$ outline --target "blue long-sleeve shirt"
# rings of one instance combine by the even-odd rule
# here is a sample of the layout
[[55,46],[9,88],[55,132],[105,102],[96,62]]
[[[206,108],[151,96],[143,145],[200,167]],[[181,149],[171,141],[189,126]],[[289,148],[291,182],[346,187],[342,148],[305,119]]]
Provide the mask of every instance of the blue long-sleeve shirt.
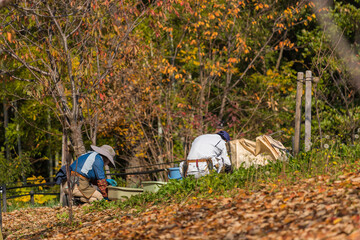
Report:
[[[90,151],[80,156],[77,160],[72,163],[70,167],[71,171],[75,171],[82,175],[91,180],[98,180],[105,179],[104,164],[104,162],[102,156],[96,152],[92,151]],[[77,163],[77,168],[76,166]]]

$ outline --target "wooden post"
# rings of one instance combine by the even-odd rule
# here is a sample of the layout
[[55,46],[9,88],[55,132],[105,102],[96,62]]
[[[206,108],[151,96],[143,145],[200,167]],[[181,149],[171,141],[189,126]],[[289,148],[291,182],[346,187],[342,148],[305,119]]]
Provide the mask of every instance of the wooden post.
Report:
[[297,77],[297,85],[296,98],[295,117],[295,127],[294,140],[294,144],[293,153],[295,157],[299,152],[300,146],[300,144],[301,116],[301,111],[303,87],[304,73],[302,72],[298,72]]
[[[0,203],[0,240],[3,240],[2,229],[2,212],[1,201]],[[0,192],[3,196],[3,186],[0,186]]]
[[306,75],[305,80],[306,84],[305,89],[305,152],[309,151],[311,148],[311,108],[312,88],[312,72],[308,70],[307,72],[306,70]]
[[[2,226],[2,206],[1,205],[2,205],[0,201],[0,239],[1,240],[2,238],[2,232],[1,234]],[[4,187],[0,186],[0,194],[2,194],[3,193],[2,188]]]
[[31,196],[30,201],[32,206],[33,206],[35,202],[34,199],[34,191],[31,190],[30,193],[30,198]]

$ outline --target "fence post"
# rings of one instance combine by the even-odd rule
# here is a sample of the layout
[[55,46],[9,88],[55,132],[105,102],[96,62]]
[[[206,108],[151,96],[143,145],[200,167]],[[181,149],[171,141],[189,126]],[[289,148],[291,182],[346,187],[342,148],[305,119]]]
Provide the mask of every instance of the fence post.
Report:
[[295,116],[294,143],[293,150],[293,154],[296,155],[299,153],[300,145],[300,141],[301,121],[301,109],[302,97],[303,87],[304,73],[302,72],[298,72],[297,77],[297,82],[296,99]]
[[6,212],[7,210],[6,195],[6,186],[5,183],[2,187],[2,191],[3,205],[3,212]]
[[305,91],[305,152],[309,151],[311,148],[311,101],[312,95],[311,97],[312,91],[312,72],[308,70],[306,72],[306,76],[305,80],[306,84]]
[[34,201],[34,192],[32,189],[30,192],[30,197],[31,197],[30,201],[33,206],[35,202]]
[[[2,227],[2,206],[1,205],[2,205],[0,201],[0,239],[1,240],[2,236],[2,231],[1,233]],[[4,193],[3,192],[3,186],[0,186],[0,194]]]

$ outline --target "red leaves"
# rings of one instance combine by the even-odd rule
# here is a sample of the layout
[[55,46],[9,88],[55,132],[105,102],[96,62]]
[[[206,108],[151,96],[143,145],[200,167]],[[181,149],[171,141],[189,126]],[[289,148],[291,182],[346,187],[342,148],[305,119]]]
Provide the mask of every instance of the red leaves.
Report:
[[105,99],[105,94],[99,93],[99,96],[102,101],[106,100]]

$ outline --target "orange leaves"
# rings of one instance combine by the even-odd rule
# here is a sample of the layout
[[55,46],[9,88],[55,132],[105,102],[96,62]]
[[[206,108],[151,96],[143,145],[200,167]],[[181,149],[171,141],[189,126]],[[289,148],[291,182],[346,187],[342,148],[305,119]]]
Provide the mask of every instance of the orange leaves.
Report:
[[289,41],[291,40],[288,39],[283,40],[285,41],[280,41],[278,45],[277,46],[276,45],[274,49],[276,50],[280,49],[284,47],[293,48],[295,44]]
[[255,3],[255,10],[259,10],[269,8],[269,5],[267,4],[259,3]]
[[239,59],[235,58],[229,58],[228,61],[230,63],[235,63],[239,62]]
[[12,42],[12,34],[9,32],[7,32],[7,40],[10,42]]
[[285,25],[282,23],[278,23],[277,22],[276,27],[283,29],[285,28]]

